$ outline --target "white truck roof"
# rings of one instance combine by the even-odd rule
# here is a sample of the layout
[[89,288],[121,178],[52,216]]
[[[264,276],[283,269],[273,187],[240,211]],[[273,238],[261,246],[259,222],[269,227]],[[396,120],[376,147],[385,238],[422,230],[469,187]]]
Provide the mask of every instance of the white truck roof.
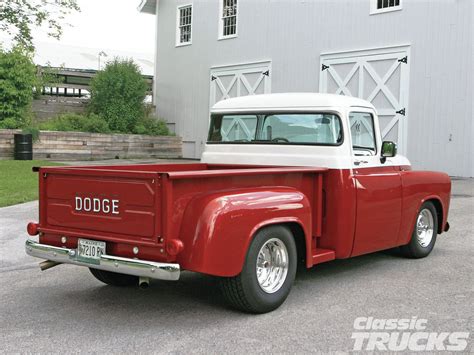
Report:
[[357,98],[341,95],[314,93],[276,93],[274,94],[269,94],[245,96],[219,101],[212,107],[211,112],[229,112],[257,110],[259,111],[272,110],[289,110],[293,109],[301,111],[305,109],[337,107],[341,108],[360,107],[375,109],[373,105],[367,101]]

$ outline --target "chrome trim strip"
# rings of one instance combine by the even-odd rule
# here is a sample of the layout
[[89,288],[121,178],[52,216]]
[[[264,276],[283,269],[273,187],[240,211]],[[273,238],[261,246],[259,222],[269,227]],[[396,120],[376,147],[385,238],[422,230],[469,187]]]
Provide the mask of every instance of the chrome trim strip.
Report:
[[179,279],[180,275],[180,265],[172,263],[163,263],[126,258],[108,255],[101,255],[99,264],[89,264],[76,260],[77,251],[75,249],[63,248],[37,243],[31,240],[27,240],[25,244],[26,253],[31,256],[62,263],[70,264],[94,268],[107,271],[157,279],[175,281]]

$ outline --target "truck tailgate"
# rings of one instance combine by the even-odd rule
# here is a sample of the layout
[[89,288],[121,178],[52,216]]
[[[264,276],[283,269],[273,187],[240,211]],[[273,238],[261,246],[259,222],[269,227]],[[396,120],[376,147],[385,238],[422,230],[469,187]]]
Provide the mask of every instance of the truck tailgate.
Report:
[[41,225],[47,229],[65,229],[69,232],[74,231],[96,235],[98,237],[111,233],[117,238],[147,242],[156,242],[156,238],[160,233],[160,209],[157,173],[149,172],[138,172],[95,170],[64,168],[46,168],[40,170],[40,213]]

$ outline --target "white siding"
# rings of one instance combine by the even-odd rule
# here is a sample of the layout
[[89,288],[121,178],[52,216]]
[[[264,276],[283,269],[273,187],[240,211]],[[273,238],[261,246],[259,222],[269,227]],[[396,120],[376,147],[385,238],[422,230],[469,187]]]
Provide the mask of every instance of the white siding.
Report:
[[227,65],[271,61],[271,92],[318,91],[320,70],[320,54],[325,53],[409,44],[411,49],[410,64],[407,154],[415,168],[441,170],[455,176],[474,176],[474,137],[472,80],[473,74],[473,0],[403,0],[403,10],[370,16],[370,0],[335,0],[331,1],[303,0],[239,0],[238,38],[218,40],[219,6],[216,0],[193,0],[193,45],[175,48],[176,5],[191,3],[191,0],[161,0],[157,10],[157,44],[156,101],[158,114],[175,125],[176,131],[186,143],[185,155],[196,157],[200,155],[207,133],[211,68]]

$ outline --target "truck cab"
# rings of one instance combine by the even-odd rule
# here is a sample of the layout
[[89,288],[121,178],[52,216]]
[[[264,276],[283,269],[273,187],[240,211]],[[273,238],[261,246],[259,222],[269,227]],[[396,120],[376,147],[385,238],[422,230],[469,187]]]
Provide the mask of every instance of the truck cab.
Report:
[[248,96],[220,101],[211,110],[208,139],[200,163],[187,164],[44,168],[38,169],[40,182],[40,222],[28,224],[30,235],[39,235],[39,241],[27,240],[26,253],[47,260],[44,268],[66,263],[89,267],[95,277],[107,284],[116,285],[147,284],[150,278],[176,280],[183,269],[220,277],[223,294],[233,307],[249,312],[260,313],[276,309],[289,294],[299,262],[308,267],[332,260],[346,258],[391,248],[399,248],[402,255],[423,259],[433,249],[437,236],[450,228],[447,221],[451,185],[449,177],[443,173],[412,170],[408,159],[398,154],[395,142],[382,141],[377,113],[372,104],[360,99],[334,95],[307,93],[292,93]]

